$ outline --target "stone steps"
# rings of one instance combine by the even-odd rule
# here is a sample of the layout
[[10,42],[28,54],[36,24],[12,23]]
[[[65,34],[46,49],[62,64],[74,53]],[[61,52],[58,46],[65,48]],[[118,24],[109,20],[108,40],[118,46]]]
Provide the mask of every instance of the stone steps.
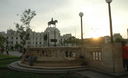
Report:
[[86,68],[81,66],[77,66],[67,67],[59,67],[55,68],[57,67],[52,68],[48,67],[44,67],[40,68],[35,66],[30,66],[26,65],[22,66],[24,65],[19,65],[19,61],[15,62],[14,62],[9,65],[8,68],[12,70],[21,71],[28,72],[41,73],[54,73],[52,74],[57,73],[55,74],[60,73],[74,72],[77,71],[86,70]]

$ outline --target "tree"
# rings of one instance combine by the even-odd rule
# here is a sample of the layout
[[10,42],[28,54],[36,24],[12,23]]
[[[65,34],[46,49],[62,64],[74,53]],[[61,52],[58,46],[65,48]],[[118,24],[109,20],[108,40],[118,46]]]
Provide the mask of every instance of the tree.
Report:
[[0,35],[0,51],[2,55],[4,51],[4,43],[6,42],[6,38],[2,35]]
[[17,22],[16,27],[17,31],[19,34],[21,41],[22,51],[24,52],[26,52],[22,50],[25,50],[25,46],[28,39],[29,41],[30,32],[28,31],[32,30],[30,28],[30,23],[32,19],[36,14],[35,11],[30,10],[32,9],[29,9],[25,10],[21,16],[20,22],[21,20],[21,24],[18,24]]
[[115,42],[120,42],[124,39],[122,38],[117,38],[116,37]]
[[14,46],[17,51],[21,51],[19,50],[23,47],[19,44],[17,44]]
[[79,45],[80,44],[80,40],[72,36],[73,37],[70,37],[66,40],[64,40],[64,43],[69,44],[73,45],[71,46],[75,45]]
[[4,44],[6,40],[4,36],[0,35],[0,47],[3,48],[4,46]]

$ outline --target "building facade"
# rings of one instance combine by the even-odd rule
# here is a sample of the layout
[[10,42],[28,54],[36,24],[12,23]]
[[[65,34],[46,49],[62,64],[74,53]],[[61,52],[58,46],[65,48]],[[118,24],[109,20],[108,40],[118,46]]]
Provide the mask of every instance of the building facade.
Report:
[[[68,34],[63,34],[65,35],[61,36],[59,29],[55,27],[47,27],[45,31],[43,32],[37,32],[30,30],[29,33],[30,34],[29,37],[30,37],[29,40],[26,41],[26,45],[24,46],[29,47],[43,47],[52,46],[50,47],[55,46],[63,46],[62,44],[64,40],[65,40],[71,37],[71,33],[70,35]],[[3,32],[0,32],[0,35],[4,36],[7,40],[5,44],[4,44],[6,48],[8,48],[12,50],[16,50],[15,49],[20,47],[21,45],[21,39],[19,35],[19,33],[17,33],[17,31],[10,29],[11,30],[7,30],[7,33]]]

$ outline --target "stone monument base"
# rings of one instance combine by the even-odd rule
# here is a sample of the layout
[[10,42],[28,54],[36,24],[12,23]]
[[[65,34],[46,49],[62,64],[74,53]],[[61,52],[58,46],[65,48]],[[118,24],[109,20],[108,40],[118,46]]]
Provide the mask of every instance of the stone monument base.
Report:
[[54,74],[55,72],[55,74],[60,73],[65,73],[79,71],[87,69],[86,68],[82,66],[75,66],[61,67],[52,67],[38,66],[31,66],[21,63],[21,61],[17,61],[15,62],[14,62],[8,65],[8,68],[12,70],[19,71],[27,72],[40,73],[50,73]]

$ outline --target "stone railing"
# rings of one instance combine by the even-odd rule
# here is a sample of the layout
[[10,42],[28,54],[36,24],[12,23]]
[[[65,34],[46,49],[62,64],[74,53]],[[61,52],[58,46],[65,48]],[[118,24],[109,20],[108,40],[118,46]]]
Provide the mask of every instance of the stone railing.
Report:
[[105,71],[114,72],[121,72],[124,70],[123,67],[122,59],[123,61],[122,56],[122,51],[121,44],[117,43],[113,43],[115,44],[105,44],[98,46],[86,46],[86,49],[83,51],[85,51],[85,55],[84,55],[86,58],[88,62],[88,65],[91,67],[98,68]]
[[[103,48],[102,47],[86,47],[86,52],[87,54],[85,55],[90,61],[102,61],[102,53],[103,53]],[[86,55],[87,55],[87,56]]]
[[110,71],[113,72],[111,71],[118,72],[123,71],[122,64],[122,54],[121,45],[119,44],[103,44],[105,45],[95,46],[90,46],[90,45],[82,47],[83,48],[79,47],[52,47],[36,48],[29,48],[27,51],[24,55],[22,59],[22,62],[25,63],[26,61],[26,57],[28,56],[32,56],[37,57],[37,65],[44,66],[42,65],[47,66],[79,66],[85,63],[86,62],[88,66],[101,69],[106,71]]
[[37,59],[36,63],[41,64],[48,63],[46,64],[51,63],[53,63],[50,65],[54,66],[52,65],[56,63],[58,63],[58,65],[64,65],[64,63],[68,65],[70,64],[71,65],[80,65],[81,63],[80,59],[81,49],[80,47],[46,47],[42,48],[29,48],[27,51],[24,55],[22,59],[23,64],[25,62],[27,62],[27,58],[30,56],[33,57],[31,56],[36,57],[37,57]]

